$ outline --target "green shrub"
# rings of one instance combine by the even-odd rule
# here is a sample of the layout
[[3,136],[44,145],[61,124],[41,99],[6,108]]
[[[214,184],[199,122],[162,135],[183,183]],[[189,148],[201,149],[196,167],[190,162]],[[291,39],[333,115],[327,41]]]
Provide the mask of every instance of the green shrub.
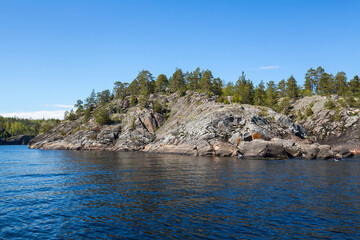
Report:
[[341,119],[341,115],[339,109],[337,109],[333,117],[333,121],[340,121]]
[[310,107],[308,107],[305,112],[305,116],[308,117],[312,116],[313,114],[312,108]]
[[185,96],[186,93],[186,89],[184,87],[180,87],[179,92],[180,97]]
[[230,102],[229,102],[227,97],[222,95],[218,98],[217,102],[225,104],[230,104]]
[[235,103],[240,103],[239,95],[237,94],[235,94],[232,99],[232,102]]
[[291,105],[289,100],[288,98],[284,98],[276,107],[276,109],[277,111],[286,115],[288,115],[290,112]]
[[259,113],[263,116],[265,117],[269,115],[268,110],[264,108],[261,108]]
[[72,108],[70,112],[68,115],[67,121],[68,120],[73,121],[77,119],[77,117]]
[[88,122],[90,119],[92,115],[91,114],[92,111],[89,109],[85,109],[84,114],[84,123]]
[[327,109],[332,110],[336,109],[336,105],[330,98],[328,101],[324,103],[324,107]]
[[112,123],[108,110],[105,108],[98,108],[96,111],[95,115],[95,119],[98,124],[103,125],[110,124]]
[[301,110],[300,112],[300,108],[297,112],[297,120],[299,121],[303,120],[303,116]]
[[130,129],[133,130],[136,128],[136,124],[135,123],[136,119],[133,115],[131,118],[130,127]]
[[339,99],[338,102],[339,103],[341,107],[348,107],[348,104],[346,103],[347,102],[342,99]]
[[121,107],[117,107],[115,112],[119,114],[123,113],[123,111]]
[[121,123],[124,117],[124,116],[120,114],[117,114],[115,115],[111,118],[114,123]]
[[136,106],[138,102],[137,98],[133,95],[131,97],[130,105],[131,107]]
[[47,133],[53,128],[55,124],[51,122],[43,122],[40,127],[39,132],[42,133]]
[[156,101],[154,105],[154,112],[159,113],[163,113],[163,109],[162,105],[158,102]]
[[353,97],[349,96],[345,98],[346,103],[350,106],[348,107],[355,108],[359,108],[359,104]]

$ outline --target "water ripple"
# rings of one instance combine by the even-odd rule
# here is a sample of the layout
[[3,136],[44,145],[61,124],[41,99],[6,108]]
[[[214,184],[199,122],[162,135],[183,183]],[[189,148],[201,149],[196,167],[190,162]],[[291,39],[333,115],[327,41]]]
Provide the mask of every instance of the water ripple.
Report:
[[0,146],[0,239],[112,239],[116,238],[137,239],[295,239],[360,239],[360,175],[360,159],[351,159],[341,162],[292,160],[280,161],[243,160],[216,158],[187,157],[176,155],[161,155],[136,153],[84,152],[30,150],[21,146]]

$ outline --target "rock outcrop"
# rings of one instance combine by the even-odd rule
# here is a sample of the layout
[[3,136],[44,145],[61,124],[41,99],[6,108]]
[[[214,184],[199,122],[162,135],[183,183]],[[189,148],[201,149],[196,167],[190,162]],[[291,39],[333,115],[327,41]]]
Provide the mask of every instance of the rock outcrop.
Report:
[[[305,97],[298,100],[292,104],[293,109],[291,114],[298,124],[302,125],[308,133],[310,140],[317,143],[329,145],[333,147],[340,147],[349,149],[355,152],[360,150],[360,123],[359,118],[360,109],[349,107],[345,100],[345,99],[336,95],[331,96],[319,96]],[[332,108],[327,108],[326,104],[329,100],[334,104]]]
[[[131,107],[128,99],[123,101],[115,100],[110,103],[108,108],[114,123],[110,125],[98,126],[93,118],[85,123],[83,117],[73,121],[63,121],[46,133],[40,134],[30,142],[29,148],[52,149],[87,150],[136,151],[142,151],[156,153],[170,153],[209,156],[219,156],[275,158],[304,157],[309,159],[318,158],[328,158],[348,156],[349,152],[343,148],[336,150],[328,145],[312,144],[304,127],[296,123],[289,117],[278,113],[269,108],[248,105],[230,104],[226,105],[218,102],[216,97],[209,98],[204,94],[187,92],[186,96],[180,97],[176,94],[165,96],[151,95],[146,105]],[[154,112],[153,107],[155,102],[159,102],[168,110],[161,113]],[[114,113],[114,109],[121,109],[120,113]]]
[[144,151],[151,152],[184,153],[183,154],[205,155],[228,156],[234,155],[239,149],[240,143],[247,142],[258,139],[269,141],[274,138],[279,138],[300,141],[307,136],[304,128],[292,122],[289,118],[274,111],[268,108],[234,104],[230,105],[226,105],[216,102],[215,99],[209,99],[205,96],[201,97],[188,96],[179,99],[171,105],[172,115],[156,133],[156,140],[145,147]]

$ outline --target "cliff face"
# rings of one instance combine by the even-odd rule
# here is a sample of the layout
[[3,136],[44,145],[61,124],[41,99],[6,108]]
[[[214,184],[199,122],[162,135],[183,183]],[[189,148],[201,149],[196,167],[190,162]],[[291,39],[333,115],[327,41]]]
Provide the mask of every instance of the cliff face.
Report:
[[[205,95],[189,92],[186,96],[180,97],[176,94],[168,96],[162,96],[150,95],[148,107],[129,107],[129,100],[111,102],[108,106],[109,112],[113,113],[115,109],[121,109],[122,114],[112,114],[112,118],[118,122],[110,125],[98,126],[93,118],[85,124],[82,118],[74,121],[62,121],[47,133],[39,135],[29,143],[29,148],[52,149],[89,150],[137,151],[199,155],[260,157],[289,158],[287,157],[326,158],[348,156],[349,152],[342,149],[331,148],[327,145],[312,144],[304,127],[295,123],[287,116],[277,113],[269,108],[236,104],[226,105],[216,102],[216,98],[209,98]],[[157,113],[153,111],[154,102],[159,102],[169,110],[167,114]]]
[[[327,144],[337,146],[343,146],[356,152],[360,149],[360,124],[359,117],[360,109],[349,107],[343,98],[335,95],[327,97],[317,96],[307,97],[300,99],[293,103],[293,113],[297,123],[305,127],[311,141],[323,144]],[[330,108],[325,107],[327,102],[331,101],[334,105]]]
[[153,152],[162,152],[181,153],[199,155],[213,155],[228,156],[235,155],[238,151],[242,154],[246,153],[241,151],[241,147],[245,144],[256,139],[269,141],[272,139],[285,139],[297,143],[302,141],[307,136],[304,128],[292,122],[291,119],[275,112],[269,108],[235,104],[231,105],[224,105],[206,97],[197,95],[198,96],[187,96],[179,99],[171,105],[171,116],[156,133],[156,140],[145,146],[144,151]]

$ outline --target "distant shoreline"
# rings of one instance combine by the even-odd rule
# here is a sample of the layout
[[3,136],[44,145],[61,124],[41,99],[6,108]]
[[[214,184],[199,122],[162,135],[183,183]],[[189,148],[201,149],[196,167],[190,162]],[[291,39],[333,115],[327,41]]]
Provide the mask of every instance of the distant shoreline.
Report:
[[0,145],[28,145],[31,140],[36,136],[33,135],[16,135],[18,136],[14,136],[8,139],[4,139],[0,138]]

